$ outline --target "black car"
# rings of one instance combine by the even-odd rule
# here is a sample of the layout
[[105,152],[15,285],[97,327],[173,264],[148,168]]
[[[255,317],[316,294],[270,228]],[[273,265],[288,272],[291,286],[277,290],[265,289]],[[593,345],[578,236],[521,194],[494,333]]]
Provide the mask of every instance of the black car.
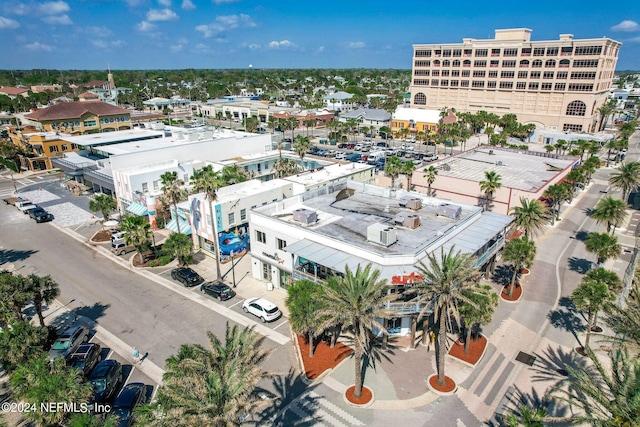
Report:
[[138,405],[145,403],[146,399],[146,386],[142,383],[130,383],[125,386],[114,401],[111,410],[111,414],[116,416],[118,420],[118,427],[126,427],[132,425],[134,410]]
[[35,208],[28,210],[28,215],[38,223],[40,223],[50,221],[54,219],[54,216],[41,207],[40,206],[36,206]]
[[171,271],[171,278],[180,282],[187,287],[191,287],[196,286],[204,282],[204,279],[197,273],[193,269],[186,267],[179,267]]
[[201,290],[204,293],[220,300],[220,301],[227,300],[235,296],[236,294],[229,286],[221,282],[207,282],[202,285]]
[[93,370],[88,378],[89,383],[92,385],[94,391],[93,402],[98,403],[102,403],[111,399],[115,394],[117,390],[124,380],[122,366],[118,361],[111,359],[100,361]]
[[76,351],[69,357],[69,365],[80,370],[84,376],[87,376],[93,369],[100,360],[101,346],[95,343],[85,343],[80,345]]

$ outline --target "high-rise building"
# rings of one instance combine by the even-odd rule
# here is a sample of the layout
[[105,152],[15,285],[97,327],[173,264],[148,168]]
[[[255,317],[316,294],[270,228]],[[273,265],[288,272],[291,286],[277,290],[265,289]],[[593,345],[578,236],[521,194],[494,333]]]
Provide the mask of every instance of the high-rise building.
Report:
[[495,29],[495,39],[480,39],[464,38],[462,43],[452,44],[413,44],[411,107],[431,109],[454,108],[459,111],[477,112],[482,110],[500,115],[511,113],[516,114],[520,123],[535,123],[539,128],[575,132],[592,132],[597,130],[602,118],[598,115],[598,108],[605,103],[613,78],[621,43],[608,38],[576,39],[570,34],[561,34],[558,40],[544,41],[531,41],[531,29]]

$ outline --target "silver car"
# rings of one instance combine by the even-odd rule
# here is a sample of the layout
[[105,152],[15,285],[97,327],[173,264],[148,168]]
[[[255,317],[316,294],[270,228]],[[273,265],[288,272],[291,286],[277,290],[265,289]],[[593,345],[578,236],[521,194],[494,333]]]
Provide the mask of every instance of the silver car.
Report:
[[89,329],[83,326],[72,326],[64,331],[53,344],[48,355],[50,362],[60,357],[68,358],[77,350],[81,343],[89,341]]

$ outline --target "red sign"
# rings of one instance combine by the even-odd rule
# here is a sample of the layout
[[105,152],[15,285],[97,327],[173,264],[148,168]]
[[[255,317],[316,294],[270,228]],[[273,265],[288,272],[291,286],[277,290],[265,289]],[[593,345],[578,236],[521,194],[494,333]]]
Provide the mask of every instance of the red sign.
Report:
[[419,282],[424,278],[420,275],[418,275],[414,272],[412,272],[412,273],[408,275],[396,276],[392,276],[391,281],[392,284],[414,284]]

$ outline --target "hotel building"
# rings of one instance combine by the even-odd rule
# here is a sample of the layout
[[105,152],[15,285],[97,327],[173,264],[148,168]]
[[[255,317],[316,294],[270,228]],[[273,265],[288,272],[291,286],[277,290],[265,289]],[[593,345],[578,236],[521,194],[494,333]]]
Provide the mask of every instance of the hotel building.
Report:
[[482,39],[464,38],[462,43],[446,44],[417,44],[413,46],[411,97],[411,107],[430,109],[454,108],[459,111],[477,112],[482,110],[500,115],[509,113],[516,114],[521,123],[534,123],[538,128],[558,130],[566,132],[594,132],[601,118],[596,110],[605,103],[611,86],[621,43],[605,37],[592,39],[576,39],[570,34],[561,34],[558,40],[544,41],[530,41],[532,29],[495,29],[495,39]]

